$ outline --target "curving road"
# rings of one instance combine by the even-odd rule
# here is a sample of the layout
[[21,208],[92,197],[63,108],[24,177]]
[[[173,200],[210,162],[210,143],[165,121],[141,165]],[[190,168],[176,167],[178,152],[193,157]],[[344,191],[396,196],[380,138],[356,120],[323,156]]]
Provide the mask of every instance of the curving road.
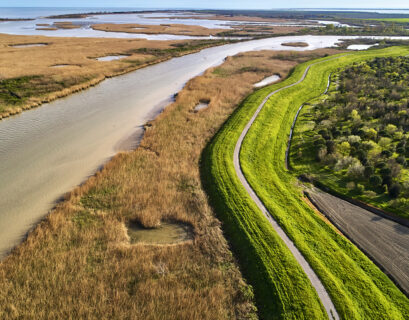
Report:
[[280,236],[304,271],[315,289],[328,315],[329,319],[339,319],[339,316],[331,299],[328,293],[317,275],[308,263],[304,257],[277,222],[268,211],[247,181],[241,169],[239,156],[243,141],[254,121],[270,97],[283,90],[294,86],[302,82],[305,78],[311,66],[322,62],[318,62],[308,66],[300,80],[292,84],[271,92],[261,103],[243,130],[235,146],[233,158],[234,166],[237,176],[249,195],[263,213],[279,236]]

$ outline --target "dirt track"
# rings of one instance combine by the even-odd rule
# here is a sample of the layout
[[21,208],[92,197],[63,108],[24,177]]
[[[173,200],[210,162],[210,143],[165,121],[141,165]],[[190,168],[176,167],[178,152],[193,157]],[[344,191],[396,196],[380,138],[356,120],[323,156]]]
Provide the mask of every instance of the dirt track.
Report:
[[314,188],[308,191],[309,196],[314,204],[322,212],[348,237],[389,275],[403,290],[408,296],[409,290],[409,228],[388,219],[382,217],[348,202]]
[[[310,67],[320,62],[311,64],[307,67],[302,76],[301,79],[294,83],[276,90],[267,95],[261,103],[243,130],[237,142],[234,150],[233,161],[234,166],[237,176],[249,195],[263,213],[273,228],[287,246],[309,279],[312,285],[315,289],[327,313],[329,319],[338,320],[339,316],[331,299],[326,289],[317,275],[293,242],[269,212],[255,192],[249,184],[242,171],[240,164],[240,151],[245,137],[260,112],[266,103],[272,96],[281,91],[294,86],[302,82],[308,74]],[[332,60],[338,57],[325,60],[324,61]]]

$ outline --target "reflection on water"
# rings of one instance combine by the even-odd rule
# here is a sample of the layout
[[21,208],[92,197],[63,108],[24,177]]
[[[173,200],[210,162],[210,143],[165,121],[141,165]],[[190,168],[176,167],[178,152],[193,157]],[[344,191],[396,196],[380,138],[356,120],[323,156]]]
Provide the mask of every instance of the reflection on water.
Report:
[[10,45],[10,47],[17,48],[34,47],[40,47],[48,45],[44,43],[36,43],[34,44],[22,44]]
[[379,44],[377,43],[375,44],[356,44],[350,45],[346,48],[349,50],[365,50],[370,48],[374,46],[378,46]]
[[100,57],[96,58],[96,60],[101,61],[110,61],[117,60],[127,57],[127,55],[111,55],[113,56],[108,56]]
[[270,84],[279,80],[280,80],[280,76],[276,74],[275,74],[271,76],[270,76],[255,84],[254,83],[254,87],[262,87],[266,85]]
[[[196,25],[208,28],[230,29],[232,25],[239,25],[243,24],[273,26],[295,26],[312,27],[331,23],[341,26],[347,26],[334,21],[305,21],[265,22],[215,20],[206,19],[208,15],[189,12],[166,12],[119,14],[97,15],[93,15],[83,18],[64,18],[64,22],[71,22],[81,28],[77,29],[69,29],[47,30],[47,28],[38,28],[38,25],[48,25],[52,26],[59,19],[49,19],[44,17],[56,14],[69,13],[67,11],[51,13],[53,11],[47,10],[42,13],[47,13],[40,16],[36,15],[36,19],[29,21],[9,21],[0,23],[0,33],[4,33],[22,35],[41,35],[63,37],[98,37],[121,38],[144,38],[150,40],[174,40],[197,39],[208,39],[212,37],[160,34],[144,34],[142,29],[140,34],[135,33],[115,32],[107,32],[98,30],[94,30],[90,27],[95,24],[111,23],[122,24],[145,24],[149,25],[168,24],[175,24]],[[87,10],[85,8],[81,11],[72,8],[73,13],[86,12],[94,12],[98,9]],[[16,17],[17,13],[11,11],[7,17]],[[100,12],[109,12],[109,9],[101,9]],[[200,19],[193,19],[189,17],[200,17]]]

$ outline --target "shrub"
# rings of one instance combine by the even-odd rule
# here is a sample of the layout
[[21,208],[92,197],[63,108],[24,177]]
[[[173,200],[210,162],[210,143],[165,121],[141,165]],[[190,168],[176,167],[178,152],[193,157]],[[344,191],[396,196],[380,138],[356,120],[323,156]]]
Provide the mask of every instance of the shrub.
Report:
[[368,191],[364,191],[364,195],[369,198],[372,198],[376,196],[376,193],[370,190],[366,190]]
[[349,190],[351,190],[355,189],[356,185],[355,186],[355,182],[351,181],[346,184],[346,188]]
[[320,147],[317,152],[317,161],[322,161],[325,157],[327,154],[327,148],[325,147]]
[[362,194],[365,190],[365,189],[364,185],[360,184],[358,184],[357,183],[356,188],[357,193]]

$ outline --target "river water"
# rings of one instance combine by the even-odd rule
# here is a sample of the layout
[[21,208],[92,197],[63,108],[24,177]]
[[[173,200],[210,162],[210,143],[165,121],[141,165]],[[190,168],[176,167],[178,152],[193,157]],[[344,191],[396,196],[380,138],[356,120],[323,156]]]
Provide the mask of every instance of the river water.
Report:
[[[270,50],[292,50],[299,51],[333,46],[341,38],[351,37],[323,36],[293,36],[250,41],[206,49],[198,53],[177,58],[121,76],[105,80],[100,84],[87,90],[25,112],[17,116],[0,121],[0,257],[5,254],[21,240],[22,236],[45,215],[54,206],[57,199],[90,176],[121,148],[121,141],[125,141],[130,137],[136,139],[142,135],[142,125],[149,120],[170,101],[171,97],[182,88],[187,81],[203,72],[208,68],[220,64],[226,56],[233,55],[240,52],[265,49]],[[301,41],[309,43],[309,47],[281,47],[282,42]]]

